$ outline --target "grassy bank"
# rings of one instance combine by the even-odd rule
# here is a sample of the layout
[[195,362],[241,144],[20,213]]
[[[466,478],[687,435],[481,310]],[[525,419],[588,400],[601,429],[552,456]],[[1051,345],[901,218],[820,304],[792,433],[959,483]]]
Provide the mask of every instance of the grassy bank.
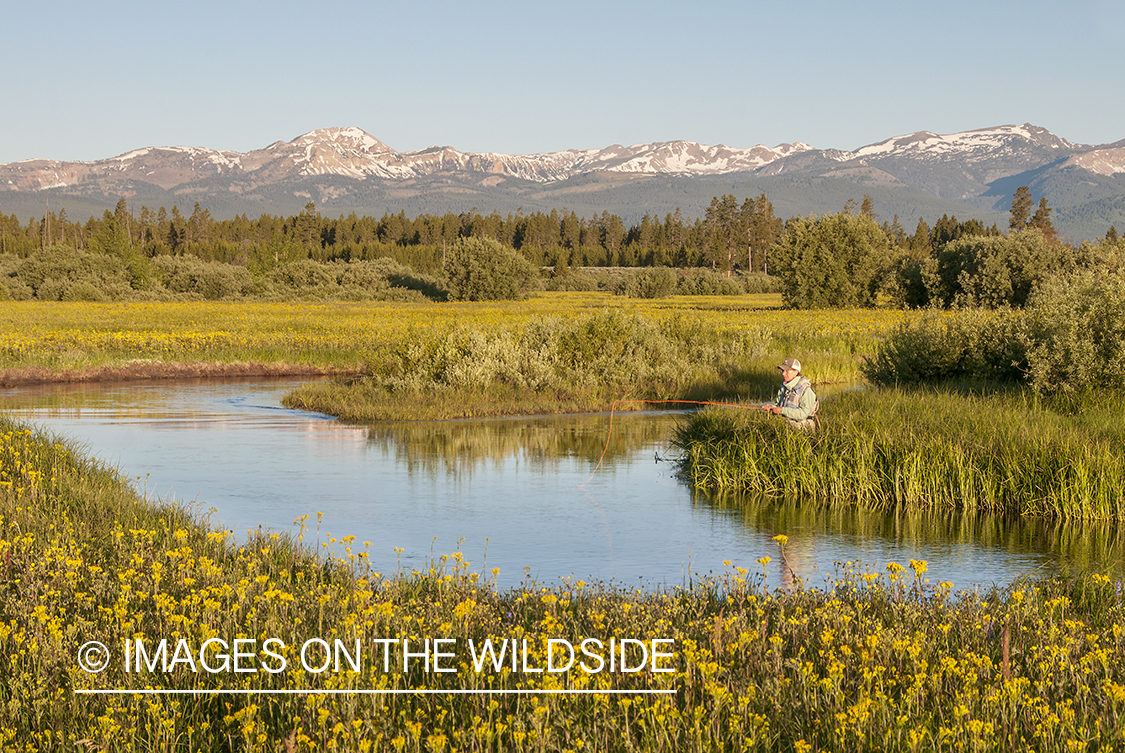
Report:
[[[771,382],[777,356],[799,351],[821,381],[849,381],[860,377],[861,355],[872,351],[875,340],[909,315],[892,311],[804,312],[778,310],[777,295],[687,296],[648,301],[595,292],[541,293],[527,301],[482,303],[388,302],[344,303],[81,303],[0,301],[0,384],[214,375],[348,374],[375,378],[300,395],[300,404],[326,412],[358,418],[565,412],[600,408],[607,398],[629,396],[620,384],[594,395],[583,383],[555,389],[503,380],[483,388],[423,372],[437,361],[476,359],[476,345],[487,349],[491,341],[527,339],[528,332],[594,315],[621,315],[623,321],[638,320],[659,331],[670,347],[711,359],[691,366],[699,372],[675,388],[687,394],[711,394],[718,387],[731,392],[750,389],[747,373],[757,367],[748,361],[724,367],[723,358],[758,354],[768,364],[761,378]],[[582,345],[584,357],[603,345],[593,339]],[[667,394],[639,379],[644,394]],[[412,406],[426,408],[411,414]]]
[[[810,366],[808,373],[821,384],[848,382],[858,379],[862,358],[885,328],[904,316],[867,312],[810,312],[780,320],[777,315],[788,312],[636,307],[567,315],[537,316],[495,327],[473,322],[415,332],[411,338],[373,349],[362,377],[308,385],[286,397],[287,406],[324,412],[352,420],[397,419],[435,419],[606,410],[617,400],[763,400],[776,391],[776,365],[792,352],[799,352]],[[621,407],[641,407],[636,402]]]
[[[1023,583],[1003,592],[953,594],[951,584],[927,584],[922,561],[877,572],[843,571],[832,590],[773,590],[744,567],[661,592],[578,582],[497,590],[486,567],[443,556],[424,572],[375,573],[364,567],[363,547],[348,538],[334,540],[305,525],[295,539],[261,533],[241,546],[177,509],[140,501],[114,473],[79,457],[50,438],[4,424],[0,439],[0,657],[0,747],[6,750],[362,751],[793,750],[881,749],[909,751],[1016,747],[1043,750],[1112,749],[1125,743],[1125,616],[1115,584],[1099,574],[1068,582]],[[546,667],[548,640],[671,639],[657,668],[673,671],[535,672],[473,665],[466,641],[527,639],[529,668]],[[77,690],[215,690],[675,690],[669,695],[316,694],[84,695]],[[397,655],[385,672],[382,638],[409,639],[419,651],[425,638],[454,638],[445,673],[430,672],[419,658],[403,672]],[[324,657],[315,646],[304,669],[297,648],[313,637],[362,648],[361,669],[314,671]],[[178,651],[179,640],[196,650],[208,639],[258,641],[241,644],[241,666],[258,672],[205,671],[224,662],[217,643],[205,657]],[[79,649],[94,639],[111,648],[111,664],[97,675],[79,669]],[[124,639],[147,644],[140,671],[125,672],[121,655]],[[156,649],[160,638],[168,639],[166,672]],[[784,541],[764,556],[784,557]]]
[[695,486],[787,496],[832,505],[862,504],[882,508],[895,506],[964,509],[980,512],[1049,516],[1065,519],[1125,520],[1125,456],[1125,429],[1119,421],[1125,402],[1119,394],[1092,398],[1046,399],[1018,387],[977,396],[954,390],[873,390],[844,393],[822,406],[823,429],[814,435],[789,431],[779,422],[741,410],[714,410],[695,415],[678,430],[676,441],[684,449],[683,470]]

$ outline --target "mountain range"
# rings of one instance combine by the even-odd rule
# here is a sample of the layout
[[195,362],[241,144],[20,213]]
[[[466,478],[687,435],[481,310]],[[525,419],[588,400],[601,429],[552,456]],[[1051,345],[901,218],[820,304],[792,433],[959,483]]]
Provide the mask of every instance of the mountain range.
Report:
[[908,233],[922,216],[931,224],[944,213],[1005,225],[1012,196],[1017,186],[1028,185],[1036,199],[1045,195],[1054,211],[1052,218],[1063,237],[1075,241],[1103,236],[1112,224],[1125,231],[1125,140],[1105,145],[1077,145],[1032,124],[1001,126],[947,135],[921,132],[893,137],[852,151],[816,148],[800,142],[742,148],[677,141],[522,155],[464,153],[448,146],[401,153],[359,128],[325,128],[245,153],[197,147],[145,147],[94,163],[36,159],[0,165],[0,212],[40,216],[47,204],[76,220],[112,207],[121,196],[150,207],[201,204],[215,216],[293,214],[312,200],[324,214],[440,213],[475,209],[483,213],[570,209],[583,216],[608,210],[634,222],[647,212],[660,216],[680,208],[686,216],[701,216],[713,196],[733,192],[738,199],[768,193],[779,217],[839,211],[847,201],[871,194],[881,220],[896,216]]

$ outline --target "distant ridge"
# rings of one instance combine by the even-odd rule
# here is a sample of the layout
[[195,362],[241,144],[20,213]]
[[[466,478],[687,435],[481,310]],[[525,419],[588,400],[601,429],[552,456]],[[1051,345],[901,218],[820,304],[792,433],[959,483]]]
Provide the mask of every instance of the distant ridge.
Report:
[[871,192],[883,217],[892,212],[906,223],[948,212],[993,221],[1005,212],[1017,185],[1030,185],[1036,196],[1047,196],[1062,234],[1078,239],[1104,234],[1110,224],[1125,225],[1119,197],[1125,197],[1125,141],[1099,146],[1075,144],[1033,124],[1008,125],[944,135],[924,131],[894,137],[850,151],[819,149],[800,142],[742,148],[677,141],[523,155],[465,153],[447,145],[401,153],[360,128],[323,128],[246,153],[180,146],[141,148],[93,163],[36,159],[0,165],[0,211],[13,212],[39,206],[49,196],[75,207],[72,217],[114,203],[121,195],[157,205],[200,201],[218,216],[237,213],[292,212],[311,199],[323,210],[428,212],[562,208],[614,211],[628,218],[682,208],[689,215],[699,215],[711,196],[727,192],[767,192],[794,213],[838,211],[845,195],[854,198]]

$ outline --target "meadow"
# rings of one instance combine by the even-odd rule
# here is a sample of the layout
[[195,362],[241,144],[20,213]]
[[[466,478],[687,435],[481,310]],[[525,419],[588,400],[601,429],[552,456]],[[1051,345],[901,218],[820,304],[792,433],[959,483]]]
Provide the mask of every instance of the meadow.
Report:
[[[143,498],[119,475],[48,435],[0,420],[0,748],[5,750],[364,751],[983,750],[1106,751],[1125,747],[1125,621],[1121,583],[1093,570],[1065,579],[1019,581],[1006,588],[964,589],[965,584],[929,583],[926,562],[843,563],[826,588],[766,580],[766,564],[787,559],[784,535],[754,563],[732,562],[722,574],[694,575],[678,586],[640,591],[621,584],[567,580],[500,590],[487,563],[468,563],[459,552],[436,557],[425,570],[372,571],[364,542],[320,530],[313,510],[290,532],[260,532],[239,543],[195,511]],[[380,391],[366,406],[432,392],[468,411],[483,410],[505,389],[513,396],[500,410],[521,410],[533,396],[547,407],[576,410],[642,396],[763,400],[773,396],[781,357],[798,354],[819,387],[862,383],[863,357],[911,313],[882,310],[788,311],[775,296],[680,297],[643,301],[592,293],[548,293],[513,303],[0,303],[0,366],[4,380],[174,376],[182,366],[337,374],[342,385]],[[801,435],[748,410],[713,409],[696,414],[679,432],[687,476],[698,486],[790,497],[804,504],[927,507],[1077,518],[1121,518],[1120,404],[1039,398],[1017,387],[987,390],[953,385],[940,389],[841,391],[825,403],[821,433]],[[638,671],[546,672],[552,646],[613,638],[664,642],[671,655]],[[442,673],[423,661],[383,664],[385,641],[410,641],[413,650],[436,637],[456,641]],[[477,666],[466,644],[515,640],[527,648],[526,665]],[[82,670],[92,640],[108,647],[110,664],[98,674]],[[340,665],[319,672],[326,647]],[[586,387],[563,394],[558,378]],[[311,669],[301,660],[312,640]]]
[[217,361],[281,361],[347,370],[360,368],[371,349],[399,342],[418,334],[464,326],[490,332],[516,328],[535,318],[570,318],[599,311],[619,311],[661,321],[680,316],[726,333],[762,328],[773,332],[781,346],[808,340],[846,349],[861,349],[907,315],[899,311],[805,312],[783,310],[777,294],[730,296],[679,296],[654,300],[632,299],[601,292],[539,292],[526,301],[467,302],[308,302],[274,303],[201,301],[195,302],[78,302],[0,301],[0,369],[36,367],[65,371],[105,365],[122,365],[137,359]]
[[775,364],[792,352],[800,352],[818,381],[838,383],[860,379],[861,358],[883,334],[910,315],[899,311],[800,312],[781,309],[778,295],[680,296],[656,300],[632,299],[599,292],[542,292],[525,301],[467,303],[401,302],[330,303],[178,302],[88,303],[0,301],[0,384],[191,376],[329,374],[347,378],[303,387],[287,404],[357,420],[444,418],[467,416],[564,412],[604,409],[619,398],[768,398],[775,388]]
[[[467,563],[457,551],[434,559],[426,570],[377,573],[367,566],[363,543],[321,532],[314,516],[297,520],[292,534],[261,533],[240,544],[182,508],[141,499],[121,477],[48,436],[5,422],[0,427],[0,715],[0,748],[15,751],[323,751],[563,751],[858,750],[922,751],[1028,749],[1048,751],[1117,750],[1125,743],[1125,623],[1120,584],[1094,572],[1074,580],[1024,581],[1002,590],[960,591],[951,583],[930,584],[925,561],[890,563],[876,571],[855,563],[843,565],[827,589],[767,582],[752,563],[732,563],[718,576],[696,576],[678,587],[643,591],[617,584],[571,581],[498,590],[486,563]],[[549,665],[551,646],[609,639],[661,640],[662,656],[639,671],[534,672]],[[382,640],[422,642],[438,637],[451,640],[442,673],[420,658],[400,669],[398,653],[386,665]],[[528,652],[518,665],[477,663],[464,645],[516,639]],[[84,672],[78,662],[96,660],[88,641],[109,647],[109,665],[99,673]],[[757,565],[786,556],[786,538],[779,535]],[[334,668],[324,648],[340,645],[348,651]],[[643,662],[634,642],[625,656],[634,668]],[[316,638],[324,641],[302,658],[301,649]]]

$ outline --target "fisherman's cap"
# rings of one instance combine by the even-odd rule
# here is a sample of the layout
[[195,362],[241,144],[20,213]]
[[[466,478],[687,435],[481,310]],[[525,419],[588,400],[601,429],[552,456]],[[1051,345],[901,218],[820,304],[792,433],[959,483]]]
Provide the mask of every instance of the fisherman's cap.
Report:
[[801,364],[799,360],[794,358],[787,358],[778,368],[781,370],[787,370],[791,369],[799,373],[801,372]]

